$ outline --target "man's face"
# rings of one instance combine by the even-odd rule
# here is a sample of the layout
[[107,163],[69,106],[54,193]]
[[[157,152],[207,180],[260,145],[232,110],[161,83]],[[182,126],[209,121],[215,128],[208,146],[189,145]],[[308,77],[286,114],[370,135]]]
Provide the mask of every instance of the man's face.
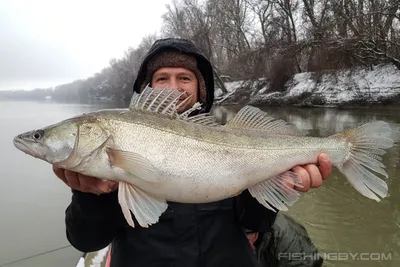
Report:
[[165,67],[159,69],[153,74],[151,84],[152,88],[163,88],[167,86],[170,89],[176,89],[182,92],[185,92],[181,99],[178,103],[179,103],[188,96],[192,95],[190,100],[185,103],[179,110],[181,112],[188,109],[194,105],[198,100],[198,81],[196,76],[194,72],[185,68],[177,67]]

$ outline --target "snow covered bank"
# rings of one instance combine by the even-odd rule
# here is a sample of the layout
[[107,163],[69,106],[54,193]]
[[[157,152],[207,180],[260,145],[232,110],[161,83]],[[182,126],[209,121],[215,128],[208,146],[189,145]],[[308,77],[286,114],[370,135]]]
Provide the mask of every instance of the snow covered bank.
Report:
[[261,104],[280,105],[313,106],[326,106],[333,107],[357,105],[392,104],[400,104],[400,71],[391,65],[376,66],[372,69],[359,69],[313,73],[300,73],[295,75],[292,79],[287,82],[283,92],[272,92],[269,87],[269,80],[239,81],[225,83],[229,92],[223,95],[221,89],[217,88],[215,95],[215,103],[221,105],[242,104],[263,105]]

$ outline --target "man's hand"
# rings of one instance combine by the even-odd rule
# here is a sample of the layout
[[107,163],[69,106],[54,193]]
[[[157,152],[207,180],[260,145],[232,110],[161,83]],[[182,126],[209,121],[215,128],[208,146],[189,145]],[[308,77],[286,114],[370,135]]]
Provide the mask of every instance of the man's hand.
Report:
[[95,177],[87,176],[78,173],[63,169],[57,168],[53,166],[53,170],[57,177],[61,179],[64,183],[72,189],[83,192],[96,194],[98,195],[111,192],[118,188],[118,183],[113,181],[106,181]]
[[294,189],[303,192],[307,192],[311,188],[317,188],[322,186],[322,181],[328,179],[330,175],[332,170],[332,166],[330,160],[326,154],[319,154],[318,161],[319,167],[314,164],[310,164],[302,166],[296,166],[292,168],[292,171],[296,173],[300,176],[302,180],[303,188],[298,187],[294,187]]

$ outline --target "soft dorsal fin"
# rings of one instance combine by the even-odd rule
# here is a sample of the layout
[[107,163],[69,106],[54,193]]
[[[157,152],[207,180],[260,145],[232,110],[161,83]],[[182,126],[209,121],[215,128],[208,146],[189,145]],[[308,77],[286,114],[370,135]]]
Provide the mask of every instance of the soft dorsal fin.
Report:
[[250,106],[245,106],[231,119],[227,122],[225,126],[232,129],[253,130],[267,133],[268,134],[277,134],[299,136],[304,136],[305,134],[296,127],[283,120],[277,119],[269,116],[258,108]]
[[176,116],[179,108],[184,104],[192,98],[189,96],[182,101],[182,102],[178,104],[179,98],[185,93],[180,91],[168,89],[168,87],[160,88],[151,88],[148,84],[140,94],[135,93],[132,98],[129,107],[130,111],[148,111],[159,114],[163,114],[172,116]]

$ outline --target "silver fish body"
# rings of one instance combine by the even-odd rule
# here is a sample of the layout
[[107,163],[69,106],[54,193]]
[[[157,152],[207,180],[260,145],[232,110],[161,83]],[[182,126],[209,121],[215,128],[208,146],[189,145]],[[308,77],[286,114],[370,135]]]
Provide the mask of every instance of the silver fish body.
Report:
[[[134,184],[146,192],[159,198],[177,202],[192,203],[202,203],[220,200],[234,195],[265,180],[281,173],[296,165],[316,162],[318,155],[322,152],[328,153],[336,164],[342,164],[347,153],[346,144],[343,140],[323,138],[284,136],[255,136],[249,133],[236,134],[227,128],[206,127],[177,120],[171,120],[167,118],[155,118],[151,115],[136,114],[129,111],[122,112],[110,110],[94,113],[101,125],[109,131],[113,141],[108,144],[123,151],[133,151],[149,161],[158,171],[161,179],[155,183],[141,178],[128,175],[124,181]],[[108,163],[109,158],[105,150],[98,157],[72,170],[88,175],[112,180],[116,178],[115,170]]]
[[157,222],[159,217],[167,207],[166,201],[189,203],[202,203],[215,201],[235,196],[246,189],[265,207],[274,210],[285,210],[299,199],[299,194],[287,184],[301,186],[301,178],[290,170],[293,166],[316,162],[318,156],[321,152],[328,154],[334,166],[340,170],[357,190],[366,197],[379,201],[378,196],[385,197],[388,189],[386,183],[369,170],[374,171],[387,177],[381,158],[393,144],[390,126],[384,122],[372,122],[346,132],[323,138],[311,137],[306,136],[292,126],[283,121],[271,118],[258,109],[247,106],[225,125],[220,125],[208,113],[192,117],[177,113],[177,102],[182,93],[176,91],[158,90],[148,87],[133,103],[130,109],[104,110],[78,116],[40,130],[40,138],[33,138],[37,130],[15,137],[14,142],[18,148],[29,154],[47,161],[57,166],[92,176],[119,181],[119,202],[129,225],[134,226],[130,210],[141,226],[146,227]]

